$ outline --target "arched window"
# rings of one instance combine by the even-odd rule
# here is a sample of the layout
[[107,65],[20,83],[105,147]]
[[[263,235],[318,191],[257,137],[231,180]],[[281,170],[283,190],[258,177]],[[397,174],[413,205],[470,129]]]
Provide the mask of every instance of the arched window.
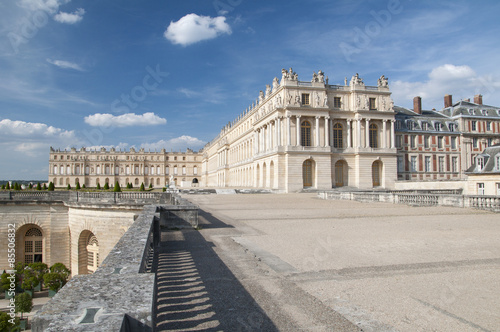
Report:
[[378,148],[378,129],[376,125],[375,124],[371,124],[369,127],[369,141],[370,139],[369,146],[372,148]]
[[340,123],[336,123],[333,127],[333,146],[336,148],[342,148],[343,146],[343,128],[341,124]]
[[301,125],[301,145],[304,146],[311,146],[311,125],[309,121],[304,121]]
[[313,161],[310,159],[304,161],[302,168],[303,174],[303,186],[306,187],[312,187],[313,185]]
[[98,241],[96,237],[93,233],[90,233],[87,242],[87,270],[89,274],[95,272],[99,266],[100,262],[99,261],[99,245]]
[[42,233],[39,228],[32,227],[26,231],[25,235],[24,248],[24,263],[29,264],[35,262],[42,262],[43,246],[43,242]]

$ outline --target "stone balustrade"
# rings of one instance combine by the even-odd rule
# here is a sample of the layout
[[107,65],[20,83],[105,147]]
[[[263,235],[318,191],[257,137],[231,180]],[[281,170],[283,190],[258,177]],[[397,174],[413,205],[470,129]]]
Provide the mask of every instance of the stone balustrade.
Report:
[[473,196],[461,195],[460,191],[448,190],[444,190],[419,192],[401,191],[403,192],[391,191],[386,192],[360,191],[351,192],[337,191],[327,191],[319,192],[317,197],[325,199],[348,200],[353,200],[363,202],[386,202],[396,204],[404,204],[414,206],[449,206],[465,208],[471,208],[487,210],[495,212],[500,212],[500,196]]

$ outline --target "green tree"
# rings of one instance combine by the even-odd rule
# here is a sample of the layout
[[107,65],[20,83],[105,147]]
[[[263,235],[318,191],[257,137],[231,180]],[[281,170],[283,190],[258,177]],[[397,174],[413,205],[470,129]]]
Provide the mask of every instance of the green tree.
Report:
[[19,327],[20,321],[18,317],[15,318],[15,323],[13,324],[10,323],[11,318],[6,312],[0,311],[0,332],[8,332],[19,331]]
[[67,186],[67,190],[71,190],[71,186],[69,183]]
[[109,186],[108,182],[106,182],[103,189],[105,190],[109,190]]
[[[10,289],[11,279],[7,278],[11,276],[11,275],[5,272],[1,275],[0,280],[0,285],[3,291],[7,291]],[[19,276],[16,272],[16,274],[14,274],[15,280],[15,284],[18,285],[20,278],[19,280]]]
[[2,184],[1,189],[4,190],[5,190],[5,184]]
[[76,190],[80,190],[81,188],[80,184],[78,181],[76,184]]
[[154,188],[153,187],[152,183],[150,183],[149,188],[150,189]]
[[99,191],[101,188],[100,183],[98,182],[96,187]]
[[29,183],[28,187],[29,189],[33,189],[33,184],[31,183]]
[[142,191],[145,191],[144,183],[141,183],[140,189],[138,190]]
[[121,188],[117,180],[115,183],[115,185],[113,191],[116,192],[121,192]]
[[7,182],[6,185],[6,189],[9,190],[11,189],[10,186],[9,182]]
[[42,188],[43,190],[47,190],[47,185],[44,183]]
[[27,265],[31,268],[35,277],[40,285],[43,284],[43,277],[49,270],[47,264],[40,262],[34,262],[36,263],[31,263]]
[[60,263],[56,263],[50,267],[50,272],[44,275],[44,283],[50,290],[54,291],[58,290],[65,285],[70,275],[70,271],[64,264]]
[[36,190],[41,191],[39,190],[43,190],[42,189],[40,182],[38,182],[36,188]]
[[50,182],[48,187],[48,191],[53,191],[55,190],[55,186],[54,186],[53,182]]
[[15,296],[15,312],[17,313],[21,313],[21,319],[23,319],[23,313],[30,313],[33,307],[33,300],[30,294],[26,293],[21,293]]
[[85,189],[86,187],[85,183],[84,185],[83,183],[82,188]]

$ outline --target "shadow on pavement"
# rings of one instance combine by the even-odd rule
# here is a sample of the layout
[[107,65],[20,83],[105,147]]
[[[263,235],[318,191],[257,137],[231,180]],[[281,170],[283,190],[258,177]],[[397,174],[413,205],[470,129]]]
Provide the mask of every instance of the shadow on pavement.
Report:
[[[217,255],[213,248],[213,243],[206,241],[199,231],[192,229],[186,229],[179,231],[162,231],[162,241],[158,249],[156,283],[156,331],[163,331],[168,330],[199,331],[279,331],[274,324],[223,262]],[[220,228],[231,227],[206,212],[200,211],[203,221],[202,228]]]

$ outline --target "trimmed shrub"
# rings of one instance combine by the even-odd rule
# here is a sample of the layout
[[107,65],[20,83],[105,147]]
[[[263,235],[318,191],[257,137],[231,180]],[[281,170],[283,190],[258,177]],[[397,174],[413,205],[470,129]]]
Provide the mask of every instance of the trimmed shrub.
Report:
[[76,188],[74,189],[79,190],[81,189],[80,183],[78,181],[76,184]]
[[109,190],[109,184],[106,182],[103,189],[105,190]]
[[48,191],[53,191],[55,190],[55,186],[54,186],[53,182],[50,182],[48,187]]
[[42,190],[41,184],[38,182],[36,188],[36,190],[39,190],[37,191]]
[[67,186],[67,190],[71,190],[71,186],[69,183]]
[[100,183],[97,183],[96,189],[100,190],[101,188]]
[[138,190],[142,191],[145,191],[144,183],[141,183],[140,189]]
[[115,183],[115,185],[113,191],[116,192],[121,192],[121,188],[117,180]]

